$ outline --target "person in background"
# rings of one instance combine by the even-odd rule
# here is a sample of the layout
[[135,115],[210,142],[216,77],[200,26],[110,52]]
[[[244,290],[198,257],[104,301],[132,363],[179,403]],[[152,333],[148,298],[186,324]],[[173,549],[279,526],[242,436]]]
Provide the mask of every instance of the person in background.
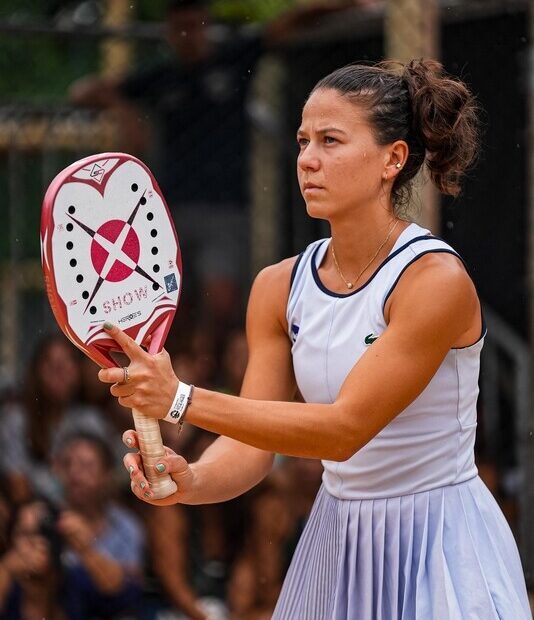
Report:
[[7,620],[70,620],[62,607],[60,594],[61,578],[58,561],[57,545],[52,545],[51,537],[47,537],[44,525],[48,521],[49,507],[45,502],[32,500],[19,506],[15,516],[10,545],[0,559],[0,619]]
[[24,382],[22,396],[2,406],[3,423],[0,429],[0,470],[4,474],[10,498],[14,503],[27,501],[36,495],[56,503],[60,498],[60,489],[50,469],[50,455],[56,442],[66,433],[74,429],[83,429],[104,436],[110,435],[110,428],[98,410],[80,404],[80,391],[81,381],[79,353],[64,336],[55,334],[44,337],[38,344],[31,358]]
[[131,412],[119,406],[110,396],[108,391],[102,390],[101,385],[95,378],[95,369],[98,369],[98,365],[88,357],[83,354],[80,359],[80,367],[81,387],[79,395],[80,402],[85,406],[99,412],[102,416],[109,424],[109,430],[115,435],[120,437],[126,428],[131,427]]
[[75,431],[63,439],[54,456],[54,469],[64,489],[64,499],[54,524],[63,546],[61,555],[63,575],[63,600],[69,619],[106,618],[135,610],[141,598],[144,533],[140,524],[130,512],[113,502],[113,478],[114,458],[110,446],[99,436]]
[[[200,315],[204,330],[211,332],[212,339],[218,339],[226,328],[237,325],[241,318],[242,289],[248,284],[248,187],[249,123],[247,101],[257,62],[263,52],[285,42],[296,32],[317,24],[321,16],[354,5],[348,2],[325,2],[299,7],[284,13],[261,29],[249,27],[229,31],[224,37],[215,37],[209,3],[203,0],[175,0],[168,3],[166,18],[166,38],[170,54],[168,60],[133,72],[120,81],[96,76],[85,76],[70,87],[70,99],[75,105],[114,109],[122,130],[124,149],[135,154],[147,153],[149,143],[154,157],[153,169],[174,216],[184,256],[185,286],[196,283],[196,289],[186,290],[184,300],[201,300],[191,311]],[[149,124],[142,121],[148,116]]]
[[[148,540],[150,587],[146,603],[150,618],[172,613],[194,620],[216,620],[227,616],[226,590],[230,569],[235,555],[241,547],[243,534],[252,527],[251,521],[244,521],[243,502],[239,499],[222,505],[200,506],[168,506],[160,511],[148,506],[144,513]],[[181,452],[195,458],[213,442],[216,436],[193,428],[193,432],[188,438],[187,444],[181,446]]]
[[247,524],[244,544],[233,565],[228,581],[227,594],[230,616],[234,620],[268,620],[272,615],[289,564],[286,551],[287,543],[292,534],[293,519],[291,515],[287,481],[276,471],[244,497],[247,507],[245,519]]
[[[220,391],[235,395],[239,395],[245,373],[248,359],[248,349],[245,331],[241,329],[235,329],[228,334],[222,353],[221,362]],[[178,377],[180,373],[176,373]]]

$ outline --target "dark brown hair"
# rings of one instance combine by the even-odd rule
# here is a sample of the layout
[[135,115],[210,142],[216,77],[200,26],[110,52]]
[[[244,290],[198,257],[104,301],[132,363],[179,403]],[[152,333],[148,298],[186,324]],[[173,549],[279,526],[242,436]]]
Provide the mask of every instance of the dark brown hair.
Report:
[[409,148],[409,155],[406,163],[397,176],[392,189],[393,207],[398,211],[409,202],[411,191],[411,181],[425,164],[432,181],[441,193],[454,196],[459,194],[461,177],[473,164],[477,155],[479,139],[478,107],[474,97],[467,86],[460,80],[446,74],[438,61],[421,59],[411,61],[405,65],[394,61],[385,61],[373,65],[355,64],[340,68],[319,81],[311,92],[321,89],[334,89],[355,103],[365,106],[369,111],[369,120],[379,144],[386,145],[398,140],[405,140]]
[[[30,361],[24,386],[23,403],[27,420],[29,451],[33,458],[39,461],[46,461],[49,454],[50,443],[54,430],[62,419],[66,409],[70,403],[62,403],[54,401],[44,388],[41,373],[41,367],[53,347],[58,345],[64,348],[73,358],[76,363],[79,358],[79,353],[62,335],[55,333],[47,335],[38,342]],[[76,402],[78,394],[73,394],[72,398]]]

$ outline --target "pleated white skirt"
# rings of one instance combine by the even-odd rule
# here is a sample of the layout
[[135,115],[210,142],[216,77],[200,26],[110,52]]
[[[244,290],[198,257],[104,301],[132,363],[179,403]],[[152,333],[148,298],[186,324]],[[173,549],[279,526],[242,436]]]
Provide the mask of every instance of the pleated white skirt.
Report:
[[466,482],[408,496],[369,500],[339,500],[321,488],[289,569],[272,619],[280,620],[526,620],[531,618],[523,573],[515,541],[508,525],[494,498],[478,476]]

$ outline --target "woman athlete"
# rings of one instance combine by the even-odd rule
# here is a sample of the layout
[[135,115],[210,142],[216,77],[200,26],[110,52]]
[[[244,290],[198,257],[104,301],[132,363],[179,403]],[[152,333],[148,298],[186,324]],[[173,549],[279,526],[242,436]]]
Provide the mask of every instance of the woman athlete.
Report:
[[[406,64],[351,65],[337,70],[317,83],[304,106],[299,134],[298,179],[309,216],[329,221],[332,237],[314,242],[300,255],[264,269],[255,280],[248,305],[247,328],[250,358],[240,398],[201,389],[190,390],[174,375],[167,353],[151,356],[113,325],[106,328],[130,357],[128,374],[119,369],[100,370],[100,379],[110,384],[121,405],[163,419],[174,406],[176,392],[192,397],[184,415],[187,422],[222,436],[192,465],[169,450],[155,469],[172,474],[179,491],[165,500],[153,500],[137,454],[128,454],[123,461],[131,474],[133,493],[152,504],[221,502],[245,492],[268,475],[275,453],[323,460],[323,483],[289,570],[273,617],[278,620],[465,619],[531,619],[520,561],[513,536],[494,499],[478,476],[473,453],[480,353],[485,331],[477,292],[459,257],[451,247],[408,219],[404,209],[413,177],[424,167],[438,190],[445,194],[458,195],[462,175],[472,163],[478,150],[476,104],[465,84],[444,74],[438,62],[427,60]],[[135,433],[127,430],[126,445],[137,446]],[[306,402],[293,402],[297,388]]]

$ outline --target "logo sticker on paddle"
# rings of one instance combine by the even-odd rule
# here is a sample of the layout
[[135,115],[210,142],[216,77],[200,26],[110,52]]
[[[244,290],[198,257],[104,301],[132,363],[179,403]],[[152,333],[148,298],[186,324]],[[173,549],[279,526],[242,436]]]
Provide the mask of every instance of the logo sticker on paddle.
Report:
[[140,344],[146,343],[150,334],[151,338],[149,351],[154,352],[161,350],[177,306],[181,287],[181,259],[177,237],[166,203],[152,174],[142,162],[132,156],[120,153],[107,153],[89,157],[75,163],[59,174],[51,184],[44,198],[41,225],[42,262],[47,290],[54,314],[61,328],[74,343],[102,367],[116,365],[109,353],[118,346],[104,331],[102,325],[107,321],[117,324]]

